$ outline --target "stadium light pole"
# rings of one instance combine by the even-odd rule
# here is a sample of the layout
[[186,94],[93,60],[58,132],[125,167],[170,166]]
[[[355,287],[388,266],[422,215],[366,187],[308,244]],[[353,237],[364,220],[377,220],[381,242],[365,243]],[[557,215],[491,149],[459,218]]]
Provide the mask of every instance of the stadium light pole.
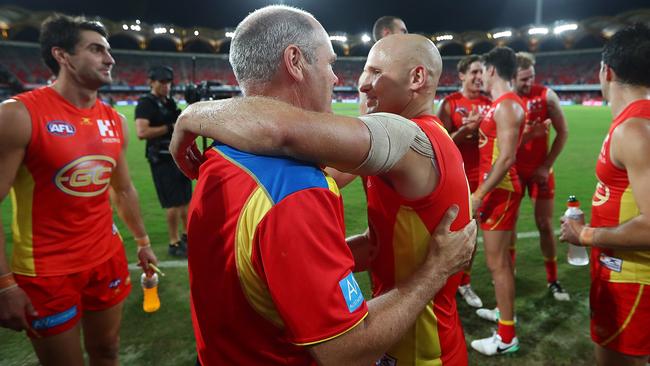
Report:
[[535,24],[542,24],[542,14],[543,0],[536,0],[535,22]]

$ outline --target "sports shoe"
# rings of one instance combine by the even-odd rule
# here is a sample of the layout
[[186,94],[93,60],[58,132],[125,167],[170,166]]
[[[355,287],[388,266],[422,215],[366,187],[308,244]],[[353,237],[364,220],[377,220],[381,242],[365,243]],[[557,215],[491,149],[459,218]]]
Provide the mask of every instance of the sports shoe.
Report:
[[489,356],[504,354],[513,353],[519,350],[519,342],[517,337],[514,337],[510,343],[504,343],[499,335],[495,332],[491,337],[475,340],[471,342],[471,347],[475,350],[482,354]]
[[171,256],[183,258],[187,258],[187,251],[186,246],[184,246],[182,241],[179,241],[173,244],[169,244],[168,249],[168,254]]
[[[497,323],[499,319],[500,315],[499,309],[498,308],[490,309],[482,308],[476,310],[476,314],[482,319]],[[515,314],[514,319],[515,323],[517,322],[517,318]]]
[[468,285],[458,286],[458,292],[463,298],[470,307],[480,308],[484,305],[479,297],[474,291],[471,286],[471,284],[466,284]]
[[562,287],[557,280],[553,282],[549,283],[548,286],[549,291],[553,294],[554,299],[558,301],[570,301],[570,296]]
[[476,310],[476,314],[481,318],[492,322],[498,322],[499,316],[500,314],[498,308],[490,309],[482,308]]

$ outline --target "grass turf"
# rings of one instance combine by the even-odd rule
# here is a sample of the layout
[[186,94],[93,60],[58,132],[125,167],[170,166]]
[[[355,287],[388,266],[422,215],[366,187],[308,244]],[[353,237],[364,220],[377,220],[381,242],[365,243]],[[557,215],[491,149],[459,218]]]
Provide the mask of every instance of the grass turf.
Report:
[[[521,344],[520,351],[512,355],[495,358],[484,357],[469,349],[469,363],[475,365],[594,365],[593,347],[589,337],[589,314],[588,303],[589,279],[587,267],[573,267],[566,264],[566,245],[558,244],[559,279],[572,296],[572,302],[558,303],[546,291],[545,273],[537,239],[520,239],[517,243],[517,256],[516,305],[518,317],[517,331]],[[123,365],[193,365],[196,357],[189,311],[189,295],[186,268],[166,268],[167,276],[161,280],[160,292],[162,307],[157,313],[147,314],[141,310],[142,293],[137,286],[139,273],[132,272],[134,290],[125,303],[121,335],[120,359]],[[572,106],[564,108],[570,131],[569,139],[564,151],[556,163],[556,223],[564,210],[564,202],[569,194],[577,194],[589,219],[590,198],[596,183],[594,172],[596,157],[611,119],[609,108]],[[166,252],[167,239],[164,212],[159,206],[151,178],[149,167],[144,157],[144,142],[136,140],[132,122],[130,122],[130,143],[127,154],[131,174],[140,195],[140,202],[147,229],[160,260],[170,260]],[[37,360],[25,335],[0,328],[0,365],[38,365]],[[357,233],[366,228],[365,199],[358,179],[343,190],[348,235]],[[494,307],[494,294],[480,245],[472,272],[473,286],[486,306]],[[478,318],[472,310],[459,298],[459,310],[468,343],[474,339],[488,336],[496,326]],[[522,205],[518,228],[520,232],[534,231],[535,227],[530,201],[525,199]],[[11,254],[11,241],[9,227],[11,211],[10,205],[6,199],[0,206],[7,243],[6,254]],[[124,237],[130,263],[135,262],[135,245],[124,225],[116,220]],[[357,104],[336,104],[333,109],[339,114],[357,115]],[[367,273],[357,275],[364,292],[368,294],[369,283]],[[121,107],[119,111],[133,122],[133,107]]]

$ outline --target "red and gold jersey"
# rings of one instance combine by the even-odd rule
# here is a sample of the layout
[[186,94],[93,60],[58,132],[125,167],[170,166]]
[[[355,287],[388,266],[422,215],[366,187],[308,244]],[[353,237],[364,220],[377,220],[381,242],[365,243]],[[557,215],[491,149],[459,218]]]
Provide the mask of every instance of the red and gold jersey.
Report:
[[[592,200],[592,227],[615,227],[639,215],[640,211],[635,201],[626,170],[616,167],[610,159],[610,144],[612,134],[616,128],[631,118],[641,118],[650,120],[650,100],[640,100],[634,102],[625,108],[614,120],[607,135],[604,140],[596,165],[596,174],[598,181]],[[610,282],[617,282],[636,283],[650,285],[650,251],[619,251],[593,247],[592,252],[592,274]]]
[[[467,117],[474,107],[482,117],[484,116],[491,104],[490,98],[480,95],[478,98],[472,99],[466,97],[460,92],[456,92],[445,97],[444,102],[450,107],[450,115],[453,125],[452,129],[448,133],[452,133],[460,128],[463,124],[463,118]],[[476,187],[478,183],[479,150],[477,139],[470,138],[457,145],[461,153],[463,160],[466,174],[470,183],[470,187]]]
[[121,118],[116,111],[98,100],[90,109],[80,109],[70,103],[49,86],[13,97],[27,107],[31,120],[31,136],[23,162],[18,171],[11,193],[14,210],[12,272],[28,276],[49,276],[62,275],[86,270],[110,258],[120,248],[114,245],[113,236],[119,235],[113,221],[108,191],[113,170],[122,151],[123,141]]
[[[517,154],[516,167],[519,172],[531,173],[543,163],[547,157],[549,145],[550,130],[548,128],[544,135],[532,139],[520,145]],[[533,85],[529,94],[520,96],[527,108],[527,112],[526,125],[532,125],[542,123],[549,118],[547,100],[547,96],[548,88],[541,85]]]
[[[396,283],[407,278],[419,267],[426,257],[431,234],[450,205],[457,204],[461,210],[451,227],[452,231],[462,229],[470,220],[469,188],[462,164],[462,158],[456,146],[435,116],[421,116],[413,120],[425,132],[432,144],[440,177],[438,185],[432,193],[421,199],[409,201],[403,198],[379,177],[364,177],[364,185],[368,200],[368,217],[371,243],[378,248],[377,256],[372,260],[370,269],[373,285],[373,295],[378,296],[392,289]],[[420,315],[415,324],[397,344],[386,353],[385,358],[406,365],[443,364],[458,365],[467,363],[466,347],[462,328],[457,311],[455,295],[460,279],[460,273],[452,277]]]
[[[500,153],[499,150],[497,136],[497,125],[494,116],[496,109],[501,102],[507,99],[511,99],[517,103],[526,111],[526,108],[521,99],[513,92],[509,92],[504,94],[494,101],[480,125],[479,130],[479,151],[480,155],[479,174],[479,182],[483,183],[486,179]],[[517,170],[514,163],[504,177],[495,188],[503,189],[510,192],[522,193],[522,188],[517,174]],[[524,127],[523,122],[520,127],[519,135],[517,144],[519,145]]]
[[192,317],[199,359],[202,365],[310,365],[315,363],[305,346],[335,338],[359,324],[367,314],[367,306],[353,274],[354,260],[345,240],[342,200],[334,180],[316,166],[290,159],[253,155],[218,143],[206,153],[207,161],[202,164],[197,185],[190,206],[188,220],[188,246]]

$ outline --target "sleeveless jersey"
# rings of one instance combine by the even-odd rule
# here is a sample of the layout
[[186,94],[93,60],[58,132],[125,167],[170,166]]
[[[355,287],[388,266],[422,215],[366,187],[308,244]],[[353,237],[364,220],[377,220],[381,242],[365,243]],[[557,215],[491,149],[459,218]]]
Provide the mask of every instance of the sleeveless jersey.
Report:
[[[592,200],[592,227],[615,227],[639,215],[640,211],[635,201],[626,170],[616,167],[610,159],[610,148],[611,136],[615,129],[626,121],[632,118],[641,118],[650,120],[650,100],[640,100],[632,103],[615,118],[603,143],[596,165],[596,173],[598,181]],[[593,247],[592,252],[592,274],[604,280],[612,282],[623,282],[650,285],[650,251],[620,251]]]
[[[484,182],[494,163],[500,155],[498,146],[497,135],[497,126],[494,117],[495,110],[503,100],[510,99],[516,102],[526,111],[526,108],[521,99],[513,92],[509,92],[504,94],[492,103],[490,108],[481,123],[479,129],[479,150],[480,154],[479,175],[480,184]],[[521,193],[522,189],[514,163],[508,171],[502,180],[495,188],[499,188],[511,192]],[[523,131],[524,126],[523,122],[520,127],[517,145],[519,145]]]
[[[532,172],[544,162],[548,153],[550,133],[548,129],[545,134],[521,144],[517,152],[517,156],[516,167],[519,172]],[[541,123],[549,117],[548,113],[547,96],[548,88],[541,85],[533,85],[529,94],[520,97],[527,108],[527,112],[526,125],[532,125]]]
[[112,244],[113,237],[119,234],[113,222],[108,190],[113,170],[122,151],[123,141],[121,118],[117,112],[98,100],[91,108],[80,109],[70,103],[49,86],[14,96],[29,110],[31,122],[31,135],[24,159],[18,171],[12,190],[12,199],[14,210],[12,272],[28,276],[56,276],[82,271],[95,266],[111,257],[119,248]]
[[[444,100],[450,108],[450,115],[453,126],[451,133],[457,130],[462,126],[464,117],[467,117],[474,107],[477,108],[478,113],[483,117],[489,108],[491,103],[490,99],[482,95],[474,99],[470,99],[466,97],[460,92],[456,92],[447,96]],[[478,182],[479,151],[478,146],[478,142],[474,139],[467,139],[457,145],[461,153],[463,160],[466,174],[470,182]]]
[[[368,201],[368,217],[371,242],[378,247],[378,254],[372,261],[370,270],[372,278],[374,296],[378,296],[394,288],[395,284],[411,275],[424,260],[428,252],[428,243],[433,231],[450,205],[457,204],[460,209],[458,216],[451,226],[451,230],[459,230],[470,221],[469,187],[462,165],[462,156],[436,116],[421,116],[412,120],[426,133],[432,144],[440,173],[439,183],[432,193],[423,198],[409,201],[403,198],[379,177],[370,176],[363,179]],[[455,294],[460,281],[460,273],[452,276],[420,315],[415,324],[405,335],[384,357],[397,360],[398,365],[467,364],[466,346],[456,307]]]

